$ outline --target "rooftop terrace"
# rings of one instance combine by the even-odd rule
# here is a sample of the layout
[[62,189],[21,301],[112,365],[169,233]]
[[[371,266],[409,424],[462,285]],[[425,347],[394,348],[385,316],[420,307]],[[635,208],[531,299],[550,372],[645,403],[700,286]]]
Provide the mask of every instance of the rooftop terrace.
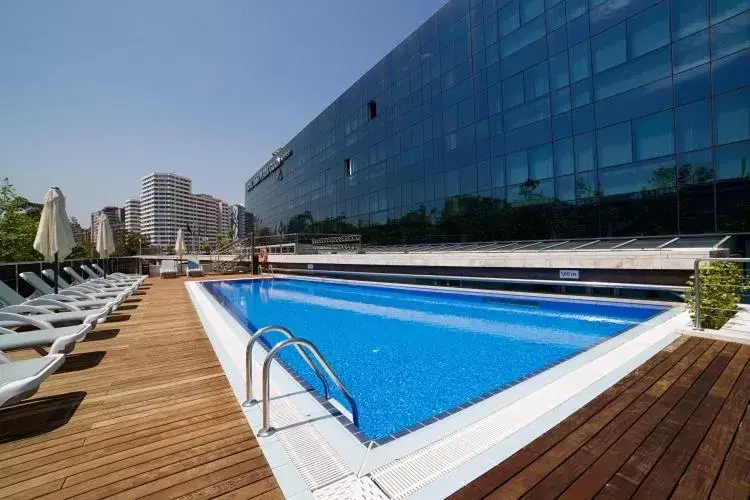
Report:
[[[35,397],[19,405],[0,410],[0,497],[29,498],[132,498],[152,496],[162,498],[280,498],[284,497],[227,381],[185,289],[184,279],[164,280],[150,279],[123,307],[76,348],[60,371],[49,379]],[[634,494],[650,498],[689,497],[745,498],[750,490],[750,440],[748,406],[750,399],[750,345],[683,336],[588,404],[511,457],[476,479],[455,477],[456,485],[468,485],[456,493],[455,498],[516,498],[595,497],[628,498]],[[15,359],[37,356],[33,351],[10,353]]]

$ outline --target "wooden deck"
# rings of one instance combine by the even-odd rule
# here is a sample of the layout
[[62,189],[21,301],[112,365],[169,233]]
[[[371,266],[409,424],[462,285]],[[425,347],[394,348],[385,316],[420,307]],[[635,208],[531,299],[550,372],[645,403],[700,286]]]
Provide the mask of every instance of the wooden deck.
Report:
[[[127,302],[69,355],[63,368],[42,385],[42,390],[27,402],[0,411],[0,498],[169,498],[283,498],[279,487],[230,389],[181,280],[150,280],[142,287],[143,292]],[[17,351],[10,356],[19,359],[37,354]]]
[[693,337],[682,337],[580,410],[454,495],[454,499],[482,498],[577,499],[594,498],[687,498],[747,499],[750,494],[750,419],[748,407],[750,400],[750,346]]

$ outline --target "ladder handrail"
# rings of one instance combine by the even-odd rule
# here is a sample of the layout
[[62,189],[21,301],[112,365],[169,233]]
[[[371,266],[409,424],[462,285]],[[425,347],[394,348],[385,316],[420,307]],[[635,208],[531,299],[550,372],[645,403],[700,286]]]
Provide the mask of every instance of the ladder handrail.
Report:
[[311,351],[328,375],[336,384],[348,400],[352,410],[352,417],[354,425],[359,427],[359,414],[355,399],[353,397],[342,381],[338,378],[320,352],[311,341],[303,338],[293,337],[285,340],[275,345],[268,354],[263,364],[262,380],[263,402],[262,408],[263,418],[263,423],[262,427],[258,433],[259,436],[264,437],[269,435],[275,430],[270,427],[270,370],[272,362],[278,352],[290,345],[302,345]]
[[[271,325],[258,329],[252,336],[246,347],[245,362],[246,360],[246,399],[241,406],[249,407],[258,402],[252,395],[252,350],[256,342],[265,334],[274,331],[281,333],[289,339],[295,337],[290,331],[281,325]],[[299,353],[322,382],[326,399],[330,398],[330,390],[326,380],[312,361],[307,353],[298,346],[295,346]]]

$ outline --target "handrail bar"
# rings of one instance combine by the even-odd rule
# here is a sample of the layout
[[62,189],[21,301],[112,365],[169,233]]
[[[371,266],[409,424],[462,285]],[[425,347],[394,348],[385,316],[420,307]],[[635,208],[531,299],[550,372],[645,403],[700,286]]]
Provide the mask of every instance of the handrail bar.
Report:
[[352,410],[352,418],[355,426],[359,427],[359,414],[355,399],[353,397],[342,381],[338,378],[320,352],[311,341],[303,338],[292,337],[277,344],[273,347],[264,360],[262,376],[263,404],[262,408],[263,416],[263,423],[262,427],[258,433],[259,436],[264,437],[273,433],[274,429],[270,427],[270,370],[272,362],[279,351],[290,345],[301,345],[309,349],[313,354],[329,376],[340,389],[349,402]]
[[291,273],[352,276],[364,276],[390,278],[426,279],[452,281],[523,284],[546,285],[600,288],[614,288],[640,290],[668,291],[682,293],[688,290],[688,286],[609,282],[543,279],[507,278],[472,276],[396,273],[353,271],[323,270],[314,270],[294,268],[278,268],[277,270],[286,273]]
[[726,257],[724,258],[699,258],[695,260],[694,269],[694,317],[694,325],[696,330],[701,330],[700,303],[700,262],[714,262],[718,261],[744,263],[750,263],[750,258],[738,258]]
[[[246,399],[241,406],[248,407],[257,403],[257,401],[253,396],[252,391],[252,350],[255,344],[263,335],[272,331],[277,331],[288,338],[294,338],[294,335],[289,330],[282,326],[278,325],[271,325],[258,329],[252,336],[246,347],[245,362],[246,360]],[[294,346],[308,365],[315,373],[322,382],[326,399],[330,398],[330,390],[327,381],[320,372],[316,365],[312,361],[307,353],[298,346]]]

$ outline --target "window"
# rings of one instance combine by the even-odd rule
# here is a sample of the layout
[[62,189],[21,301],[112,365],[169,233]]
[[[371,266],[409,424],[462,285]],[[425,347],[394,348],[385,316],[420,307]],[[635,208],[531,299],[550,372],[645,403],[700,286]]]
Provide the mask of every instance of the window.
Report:
[[549,98],[543,97],[533,101],[529,102],[520,107],[504,113],[504,122],[505,130],[508,131],[539,121],[550,116]]
[[560,201],[571,201],[575,199],[575,180],[573,175],[567,175],[569,176],[559,177],[556,178],[556,198]]
[[502,93],[500,84],[496,84],[498,85],[493,86],[488,89],[488,95],[489,115],[494,115],[502,111]]
[[642,160],[662,156],[670,155],[674,153],[674,136],[673,132],[674,128],[672,111],[664,112],[638,119],[633,121],[633,134],[634,142],[635,160]]
[[703,0],[699,1],[693,0],[672,0],[672,26],[674,39],[678,39],[700,30],[707,26],[708,15],[707,2]]
[[567,0],[567,17],[568,21],[572,20],[578,17],[586,12],[587,5],[587,0]]
[[350,158],[346,158],[344,162],[345,164],[345,175],[349,177],[351,177],[353,174],[352,166],[352,162]]
[[710,104],[708,100],[702,100],[676,109],[676,124],[677,146],[678,152],[691,151],[705,148],[711,145]]
[[571,48],[569,56],[570,58],[570,78],[571,82],[576,82],[581,80],[590,76],[590,51],[588,42],[583,42]]
[[518,3],[517,1],[513,1],[499,12],[500,28],[500,35],[502,38],[520,27],[520,19]]
[[750,177],[750,142],[743,142],[741,143],[733,144],[716,148],[715,152],[716,156],[716,179],[745,178]]
[[732,142],[750,139],[750,88],[745,88],[715,98],[714,105],[715,118],[714,121],[716,144],[724,144]]
[[547,21],[548,31],[551,32],[559,28],[564,25],[566,21],[565,12],[565,2],[561,2],[547,11]]
[[632,161],[631,129],[630,122],[625,123],[601,129],[597,132],[598,158],[598,163],[601,168],[624,163],[628,163]]
[[552,84],[552,89],[557,89],[569,85],[568,64],[568,56],[567,52],[563,52],[551,58],[550,59],[550,80]]
[[667,1],[664,1],[659,4],[633,17],[627,22],[629,59],[633,59],[665,45],[669,43],[670,39],[669,12],[669,5]]
[[663,78],[669,77],[671,73],[670,52],[669,47],[664,47],[645,56],[601,74],[595,76],[595,94],[596,100],[604,99],[613,95],[630,90]]
[[[696,68],[686,71],[675,76],[675,103],[678,105],[687,103],[704,98],[708,97],[710,93],[709,65],[705,64]],[[714,75],[714,86],[717,86],[717,80],[722,81]],[[714,69],[717,64],[714,63]]]
[[735,14],[747,9],[747,0],[710,0],[711,12],[711,25],[715,24],[734,15]]
[[627,48],[625,23],[623,23],[591,39],[591,45],[593,69],[595,74],[623,63],[627,61]]
[[592,170],[595,168],[594,150],[594,138],[593,133],[587,133],[574,137],[575,171],[580,172]]
[[526,24],[544,11],[544,0],[520,0],[520,6],[521,24]]
[[701,151],[697,151],[680,155],[678,162],[678,185],[682,186],[685,185],[706,183],[714,181],[714,174],[712,162],[712,152],[709,148]]
[[674,70],[676,73],[687,70],[707,62],[709,58],[708,29],[687,37],[679,41],[674,44]]
[[500,157],[496,158],[492,158],[490,166],[491,170],[492,183],[492,187],[501,187],[505,186],[505,163],[504,158]]
[[464,100],[457,105],[458,122],[458,127],[461,128],[474,123],[474,102],[473,98],[469,98]]
[[591,81],[587,78],[586,80],[576,83],[571,86],[571,99],[573,108],[577,108],[588,104],[592,101],[591,90]]
[[528,178],[527,151],[520,151],[507,156],[507,184],[518,184],[526,181]]
[[546,63],[543,62],[529,69],[524,72],[525,100],[532,100],[547,94],[549,91],[549,78]]
[[630,165],[623,167],[607,169],[599,171],[602,194],[607,195],[614,195],[630,193],[636,193],[646,190],[669,189],[674,187],[676,180],[676,172],[674,160],[666,160],[634,165]]
[[554,92],[552,95],[552,114],[556,115],[570,110],[570,87],[566,87]]
[[478,187],[477,178],[477,167],[474,165],[470,165],[461,169],[460,174],[460,194],[473,194],[477,192],[477,185]]
[[533,179],[546,179],[554,176],[553,165],[553,161],[552,144],[547,144],[545,145],[528,150],[528,157],[529,177]]
[[449,132],[455,130],[457,127],[457,105],[453,105],[446,108],[443,112],[443,123],[445,132]]
[[507,80],[503,81],[502,85],[503,103],[503,108],[506,110],[524,103],[524,94],[523,75],[520,74]]
[[711,27],[711,46],[712,58],[718,58],[744,49],[750,47],[750,11],[746,12],[726,21]]
[[554,166],[556,175],[562,175],[571,174],[574,172],[573,149],[573,141],[571,137],[557,142],[554,145]]
[[368,102],[368,116],[370,120],[372,120],[377,117],[377,110],[376,101],[372,100]]
[[546,35],[544,16],[541,16],[525,25],[500,41],[500,53],[503,58],[507,57]]

